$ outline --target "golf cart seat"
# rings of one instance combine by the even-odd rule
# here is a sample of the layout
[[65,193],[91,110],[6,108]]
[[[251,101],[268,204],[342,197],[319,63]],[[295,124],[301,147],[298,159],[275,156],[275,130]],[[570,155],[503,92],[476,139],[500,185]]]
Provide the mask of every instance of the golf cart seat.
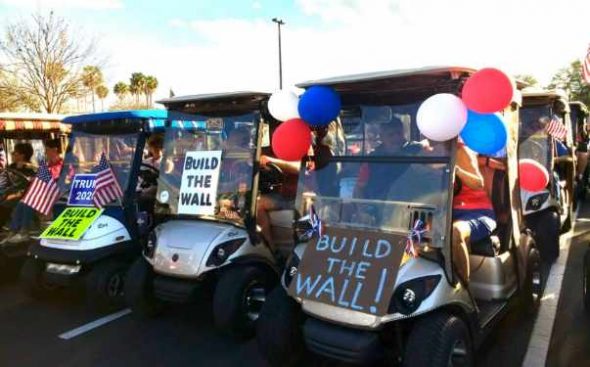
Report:
[[272,235],[276,246],[281,252],[286,251],[286,255],[291,252],[293,245],[293,230],[292,228],[295,214],[294,210],[277,210],[275,211],[269,211]]
[[493,257],[497,255],[500,251],[501,246],[500,239],[495,235],[493,235],[471,244],[471,254],[480,256]]

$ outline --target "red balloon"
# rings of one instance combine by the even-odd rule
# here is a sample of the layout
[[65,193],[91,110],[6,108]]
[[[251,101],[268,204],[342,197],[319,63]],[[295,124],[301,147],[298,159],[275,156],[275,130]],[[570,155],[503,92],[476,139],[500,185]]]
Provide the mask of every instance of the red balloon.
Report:
[[549,174],[546,168],[538,162],[534,160],[530,159],[521,159],[519,162],[519,169],[520,185],[522,189],[532,192],[538,192],[544,190],[547,186],[549,182]]
[[289,161],[299,161],[307,154],[311,144],[311,131],[307,123],[306,123],[301,119],[294,119],[288,120],[280,124],[273,134],[272,139],[272,149],[277,158]]
[[462,90],[462,99],[468,109],[472,110],[479,113],[492,113],[501,111],[511,104],[513,93],[513,86],[509,77],[500,70],[492,68],[483,68],[468,78]]

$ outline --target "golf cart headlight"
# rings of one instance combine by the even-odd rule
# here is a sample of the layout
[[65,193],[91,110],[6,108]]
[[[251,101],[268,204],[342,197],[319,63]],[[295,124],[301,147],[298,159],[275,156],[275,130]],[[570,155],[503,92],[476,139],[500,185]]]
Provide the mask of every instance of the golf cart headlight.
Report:
[[285,287],[289,287],[290,284],[292,280],[295,276],[297,274],[300,261],[300,259],[296,253],[292,253],[286,266],[283,273],[283,279]]
[[413,279],[398,286],[395,291],[390,302],[389,309],[389,313],[393,313],[398,312],[405,315],[409,315],[416,311],[424,300],[431,294],[438,284],[441,278],[440,274],[439,275],[430,276]]
[[157,245],[157,236],[153,230],[148,236],[148,237],[144,251],[145,256],[149,258],[153,258]]
[[228,241],[216,246],[211,253],[206,263],[207,266],[218,266],[224,263],[231,255],[237,251],[242,244],[246,242],[246,238],[239,238]]

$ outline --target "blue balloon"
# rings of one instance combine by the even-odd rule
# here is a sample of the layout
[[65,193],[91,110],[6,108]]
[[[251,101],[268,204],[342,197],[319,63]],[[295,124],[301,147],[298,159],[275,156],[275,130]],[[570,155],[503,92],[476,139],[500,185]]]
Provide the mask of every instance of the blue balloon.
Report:
[[505,147],[507,140],[507,128],[500,114],[483,114],[468,110],[467,122],[460,135],[466,145],[474,151],[481,154],[490,155],[497,153]]
[[340,96],[332,88],[325,86],[312,86],[306,90],[300,98],[298,106],[298,111],[301,118],[310,125],[314,127],[319,127],[327,125],[332,121],[336,119],[340,112],[341,106]]

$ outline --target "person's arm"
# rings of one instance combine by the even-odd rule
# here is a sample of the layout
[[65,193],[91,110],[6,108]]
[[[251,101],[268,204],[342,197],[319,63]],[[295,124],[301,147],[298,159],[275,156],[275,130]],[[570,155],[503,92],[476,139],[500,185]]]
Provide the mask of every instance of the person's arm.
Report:
[[477,156],[469,152],[463,147],[459,147],[457,151],[457,160],[455,170],[456,175],[460,178],[463,183],[473,190],[480,190],[484,189],[484,180],[478,166]]
[[269,163],[272,163],[278,166],[285,173],[296,175],[300,174],[299,173],[300,167],[300,162],[291,162],[283,160],[277,158],[273,158],[265,155],[260,156],[260,165],[264,167]]

